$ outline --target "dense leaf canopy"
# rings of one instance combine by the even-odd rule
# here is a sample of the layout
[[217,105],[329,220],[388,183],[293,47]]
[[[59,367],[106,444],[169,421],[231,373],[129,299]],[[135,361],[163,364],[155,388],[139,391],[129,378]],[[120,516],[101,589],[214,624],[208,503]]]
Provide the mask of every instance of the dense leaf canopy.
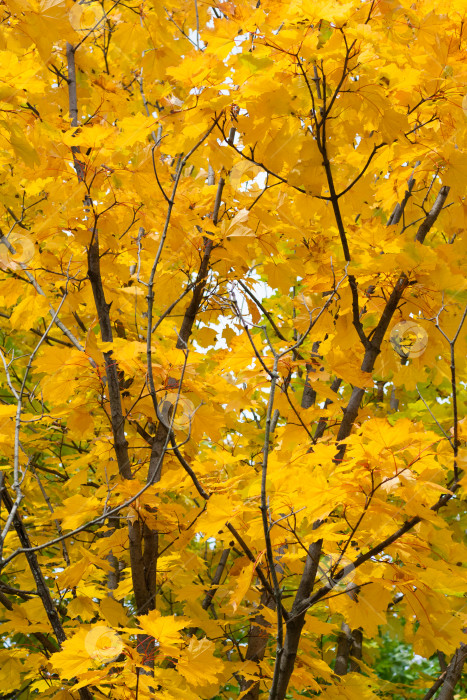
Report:
[[0,686],[3,698],[245,700],[315,697],[337,699],[461,698],[466,626],[466,353],[466,144],[467,122],[466,4],[464,0],[212,0],[123,1],[4,0],[0,29],[1,241],[0,546]]

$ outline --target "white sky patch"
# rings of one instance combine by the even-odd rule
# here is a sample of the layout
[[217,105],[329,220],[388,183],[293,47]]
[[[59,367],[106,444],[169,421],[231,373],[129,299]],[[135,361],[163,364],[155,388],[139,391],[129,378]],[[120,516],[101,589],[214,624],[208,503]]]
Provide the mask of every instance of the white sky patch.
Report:
[[[227,316],[219,315],[218,321],[207,324],[203,323],[198,326],[200,328],[207,327],[216,331],[217,335],[217,339],[214,345],[209,348],[202,348],[193,338],[193,344],[197,352],[205,353],[209,350],[229,349],[226,340],[221,336],[225,328],[231,328],[238,337],[243,331],[232,327],[231,323],[233,316]],[[253,327],[253,320],[249,312],[246,300],[246,293],[233,281],[232,286],[237,304],[244,321],[249,328]],[[249,279],[254,279],[255,282],[251,291],[254,295],[261,303],[275,292],[267,283],[263,281],[253,272]]]

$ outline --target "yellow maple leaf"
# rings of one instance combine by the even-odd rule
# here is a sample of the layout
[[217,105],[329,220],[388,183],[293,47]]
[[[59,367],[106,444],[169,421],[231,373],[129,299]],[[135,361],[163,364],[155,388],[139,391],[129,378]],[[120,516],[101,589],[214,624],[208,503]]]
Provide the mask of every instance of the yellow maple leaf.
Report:
[[206,638],[198,639],[193,637],[188,646],[184,651],[177,664],[177,670],[190,684],[201,687],[213,683],[217,680],[217,676],[224,670],[224,664],[220,659],[214,656],[215,644]]
[[50,661],[54,669],[58,671],[60,678],[69,679],[96,668],[96,662],[89,653],[86,647],[86,637],[91,630],[88,626],[82,628],[74,635],[63,642],[61,651],[57,652],[50,657]]
[[123,625],[128,622],[127,612],[122,604],[113,598],[109,597],[102,598],[100,605],[100,611],[110,625],[117,627],[119,625]]
[[239,575],[235,577],[235,586],[234,593],[230,601],[234,611],[235,612],[249,589],[255,570],[255,564],[251,562],[244,567]]
[[8,693],[19,688],[21,684],[21,673],[23,667],[19,659],[11,655],[7,656],[1,657],[0,680],[2,691]]
[[179,649],[178,645],[182,642],[182,636],[179,634],[180,630],[188,626],[192,621],[175,615],[162,616],[159,611],[155,610],[146,615],[139,617],[139,622],[141,629],[149,635],[154,637],[159,647],[164,653],[169,654],[178,653]]
[[56,517],[63,520],[62,524],[64,529],[74,529],[87,521],[91,520],[101,513],[99,511],[101,505],[99,499],[94,496],[85,496],[81,494],[76,494],[69,498],[65,499],[61,508],[57,509],[56,513]]

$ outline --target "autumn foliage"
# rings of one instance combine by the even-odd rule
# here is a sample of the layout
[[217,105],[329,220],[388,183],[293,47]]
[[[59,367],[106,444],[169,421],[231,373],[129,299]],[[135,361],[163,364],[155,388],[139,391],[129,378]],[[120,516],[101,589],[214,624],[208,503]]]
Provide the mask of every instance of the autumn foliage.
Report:
[[[416,698],[454,700],[467,695],[461,676],[466,649],[466,369],[467,307],[466,262],[467,8],[464,0],[232,0],[102,1],[4,0],[0,30],[1,81],[0,398],[0,689],[2,698],[243,700]],[[380,670],[384,647],[408,649],[418,671],[397,677]]]

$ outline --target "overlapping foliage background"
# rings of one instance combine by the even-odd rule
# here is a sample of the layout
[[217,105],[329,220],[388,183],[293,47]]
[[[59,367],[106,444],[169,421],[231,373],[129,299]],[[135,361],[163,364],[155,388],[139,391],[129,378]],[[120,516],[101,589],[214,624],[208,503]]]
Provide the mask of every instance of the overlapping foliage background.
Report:
[[466,286],[466,8],[463,0],[328,2],[317,0],[90,2],[6,0],[0,25],[1,99],[1,399],[0,410],[2,570],[0,578],[0,685],[4,698],[283,698],[462,698],[467,692],[462,683],[466,618],[465,476]]

